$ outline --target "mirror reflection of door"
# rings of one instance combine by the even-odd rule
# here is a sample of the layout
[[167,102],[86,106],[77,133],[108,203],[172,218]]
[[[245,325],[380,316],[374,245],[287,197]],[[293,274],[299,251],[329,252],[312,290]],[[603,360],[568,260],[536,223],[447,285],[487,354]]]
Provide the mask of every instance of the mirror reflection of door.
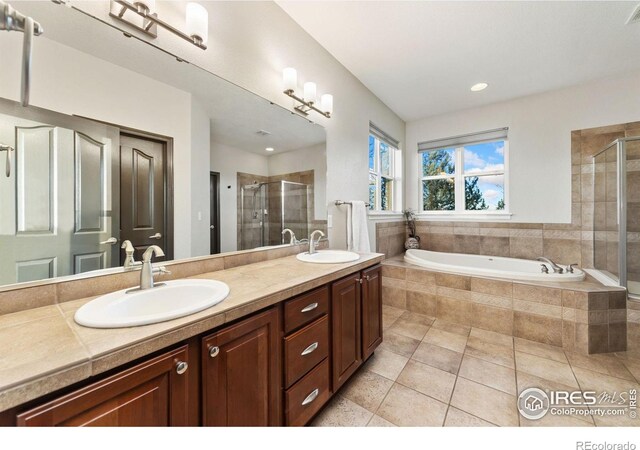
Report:
[[220,172],[210,172],[210,254],[216,254],[220,253]]
[[25,109],[12,102],[4,101],[0,103],[0,144],[13,147],[9,161],[10,171],[7,177],[7,155],[0,157],[0,284],[23,282],[73,274],[110,267],[118,264],[119,196],[113,196],[112,191],[119,183],[117,146],[119,137],[115,128],[34,108]]
[[[158,257],[154,259],[159,261],[171,258],[167,248],[168,238],[165,216],[166,204],[165,186],[167,178],[166,157],[166,143],[144,137],[122,134],[120,138],[120,170],[121,188],[120,192],[121,202],[120,233],[121,241],[130,240],[135,249],[134,257],[138,262],[149,245],[159,245],[165,252],[166,257]],[[125,252],[120,251],[120,264],[124,263]]]

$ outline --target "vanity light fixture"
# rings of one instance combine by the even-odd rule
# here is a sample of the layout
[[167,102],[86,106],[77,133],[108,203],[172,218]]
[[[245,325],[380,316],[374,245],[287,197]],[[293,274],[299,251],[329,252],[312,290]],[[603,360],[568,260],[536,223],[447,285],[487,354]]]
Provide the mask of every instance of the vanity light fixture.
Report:
[[474,92],[478,92],[483,90],[487,88],[489,84],[482,82],[472,85],[470,89],[470,90]]
[[320,108],[316,107],[317,99],[317,87],[315,82],[306,82],[303,86],[303,93],[302,98],[296,95],[295,91],[297,87],[297,71],[293,68],[285,68],[283,71],[283,83],[284,93],[301,104],[293,108],[306,117],[311,110],[312,110],[330,119],[333,109],[333,96],[330,94],[323,94],[320,99]]
[[[207,50],[208,30],[208,13],[206,8],[197,3],[189,2],[186,6],[186,33],[158,18],[158,14],[154,12],[156,0],[139,0],[135,1],[121,0],[110,0],[110,16],[127,24],[153,38],[157,38],[157,27],[159,26],[182,38],[203,50]],[[141,23],[135,20],[135,16],[131,14],[126,16],[127,11],[131,11],[142,19]]]

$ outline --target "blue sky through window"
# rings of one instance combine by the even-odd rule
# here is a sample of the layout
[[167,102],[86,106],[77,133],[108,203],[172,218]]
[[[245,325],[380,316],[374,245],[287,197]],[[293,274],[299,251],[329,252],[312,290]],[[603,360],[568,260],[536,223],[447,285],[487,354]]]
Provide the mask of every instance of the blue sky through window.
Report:
[[504,175],[492,175],[480,176],[483,172],[494,171],[504,171],[504,141],[498,141],[465,146],[464,155],[464,171],[466,176],[477,174],[479,176],[478,187],[481,191],[485,201],[489,206],[489,210],[496,210],[500,201],[504,201]]

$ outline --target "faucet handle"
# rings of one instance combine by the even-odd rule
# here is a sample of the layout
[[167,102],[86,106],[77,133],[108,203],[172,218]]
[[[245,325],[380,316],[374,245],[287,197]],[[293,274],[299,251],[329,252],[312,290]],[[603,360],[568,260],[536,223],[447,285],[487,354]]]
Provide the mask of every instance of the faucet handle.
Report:
[[166,274],[171,274],[172,272],[168,270],[165,266],[156,266],[158,267],[154,267],[153,270],[154,273],[158,273],[159,275]]
[[577,263],[571,263],[573,264],[569,264],[566,268],[566,272],[569,273],[574,273],[574,267],[578,267],[579,264]]
[[542,273],[548,274],[549,273],[549,269],[546,264],[540,264]]

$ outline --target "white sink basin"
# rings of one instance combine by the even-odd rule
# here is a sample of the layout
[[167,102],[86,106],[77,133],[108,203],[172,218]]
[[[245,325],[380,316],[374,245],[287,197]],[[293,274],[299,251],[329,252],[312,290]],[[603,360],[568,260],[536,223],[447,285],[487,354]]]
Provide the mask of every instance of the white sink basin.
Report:
[[128,289],[115,292],[99,297],[82,306],[76,313],[74,319],[80,325],[96,328],[119,328],[146,325],[174,319],[195,313],[217,304],[224,300],[229,294],[229,286],[221,281],[193,279],[169,281],[163,284],[158,283],[153,289],[132,291]]
[[351,262],[356,261],[360,258],[359,254],[353,252],[340,250],[320,250],[312,254],[306,253],[301,253],[297,255],[297,259],[304,262],[326,264]]

